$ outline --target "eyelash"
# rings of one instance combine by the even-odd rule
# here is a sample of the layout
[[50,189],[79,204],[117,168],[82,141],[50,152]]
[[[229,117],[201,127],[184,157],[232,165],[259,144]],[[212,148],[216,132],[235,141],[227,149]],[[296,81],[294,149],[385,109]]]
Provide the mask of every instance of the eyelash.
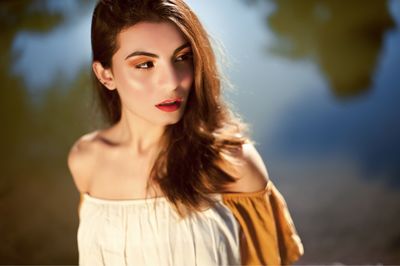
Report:
[[[135,66],[135,68],[139,69],[140,70],[150,70],[154,65],[152,61],[147,61],[142,63],[141,63]],[[193,55],[192,52],[190,52],[185,54],[184,54],[178,57],[179,58],[183,58],[183,59],[178,61],[178,63],[181,62],[186,61],[192,59]],[[144,68],[140,66],[142,66],[147,64],[151,63],[152,63],[152,67],[144,67]]]

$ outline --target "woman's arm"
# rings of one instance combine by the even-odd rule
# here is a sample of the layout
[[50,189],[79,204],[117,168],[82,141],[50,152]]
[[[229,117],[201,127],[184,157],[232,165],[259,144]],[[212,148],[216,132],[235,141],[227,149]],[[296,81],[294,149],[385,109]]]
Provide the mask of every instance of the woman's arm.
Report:
[[227,192],[254,192],[263,190],[266,186],[269,180],[268,172],[265,164],[261,156],[255,147],[252,143],[247,143],[242,145],[242,149],[241,149],[231,154],[235,161],[231,165],[233,172],[229,173],[240,178],[236,182],[231,184],[227,186]]
[[94,145],[91,140],[91,134],[86,134],[80,138],[74,143],[69,152],[67,161],[68,167],[73,178],[75,184],[79,192],[82,193],[87,192],[89,187],[90,181],[92,175],[92,171],[94,167],[95,160],[94,151]]

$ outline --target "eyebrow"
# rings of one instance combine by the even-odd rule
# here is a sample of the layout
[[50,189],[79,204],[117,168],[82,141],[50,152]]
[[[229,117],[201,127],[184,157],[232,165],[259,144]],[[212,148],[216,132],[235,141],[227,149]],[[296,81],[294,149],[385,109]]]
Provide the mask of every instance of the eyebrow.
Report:
[[[129,58],[134,56],[143,55],[156,58],[159,58],[159,56],[155,54],[144,51],[136,51],[128,55],[125,59],[125,60]],[[190,44],[191,43],[187,42],[177,48],[175,50],[173,54],[175,55],[177,53],[181,50],[185,48],[190,46]]]

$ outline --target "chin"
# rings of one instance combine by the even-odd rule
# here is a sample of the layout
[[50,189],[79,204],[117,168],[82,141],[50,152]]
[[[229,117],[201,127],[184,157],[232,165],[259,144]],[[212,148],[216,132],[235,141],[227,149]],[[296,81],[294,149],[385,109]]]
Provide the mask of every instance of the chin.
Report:
[[179,116],[178,118],[171,120],[170,119],[170,123],[169,121],[167,125],[172,125],[178,123],[182,118],[182,116]]
[[170,117],[158,120],[159,121],[154,121],[153,119],[153,123],[161,126],[165,126],[172,125],[177,123],[182,119],[182,115]]

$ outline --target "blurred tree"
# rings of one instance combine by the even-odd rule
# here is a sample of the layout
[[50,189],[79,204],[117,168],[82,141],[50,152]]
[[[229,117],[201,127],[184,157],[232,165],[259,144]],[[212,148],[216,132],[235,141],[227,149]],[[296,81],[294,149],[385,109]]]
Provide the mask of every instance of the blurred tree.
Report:
[[20,0],[18,1],[0,1],[0,26],[2,30],[0,34],[0,78],[3,82],[2,95],[0,98],[0,120],[2,124],[2,129],[0,132],[0,138],[8,141],[3,142],[3,155],[0,161],[0,167],[5,178],[0,178],[0,197],[4,195],[10,188],[13,182],[6,182],[12,177],[16,170],[14,167],[19,167],[13,163],[13,158],[20,158],[22,150],[16,149],[16,144],[25,144],[27,131],[33,127],[31,118],[29,100],[27,97],[27,92],[19,78],[12,75],[10,70],[15,56],[11,53],[12,45],[15,36],[19,31],[24,30],[47,31],[59,25],[64,19],[61,13],[48,14],[48,12],[39,8],[38,4],[45,2],[35,2],[27,0]]
[[[3,0],[0,4],[0,26],[2,30],[0,34],[0,78],[2,82],[0,101],[0,120],[1,124],[0,137],[3,141],[0,162],[0,208],[2,240],[0,247],[0,263],[5,264],[76,264],[77,253],[75,243],[75,217],[71,215],[66,217],[66,211],[75,214],[74,204],[71,200],[72,179],[67,178],[66,155],[71,142],[89,126],[86,115],[90,83],[89,69],[84,68],[71,84],[63,84],[56,78],[54,83],[43,91],[42,100],[39,106],[32,104],[28,91],[20,77],[12,73],[11,69],[18,55],[12,52],[13,41],[20,31],[48,33],[65,23],[68,14],[63,8],[49,9],[51,1]],[[77,0],[77,7],[81,10],[89,6],[93,1]],[[61,91],[59,87],[68,87]],[[41,62],[31,62],[36,65]]]
[[246,4],[253,5],[258,2],[268,1],[273,3],[276,8],[266,19],[267,26],[276,33],[278,40],[271,49],[274,53],[294,59],[300,59],[308,57],[315,61],[319,66],[329,82],[335,96],[340,97],[349,97],[356,96],[368,90],[381,51],[383,39],[385,32],[394,26],[394,22],[389,13],[386,1],[376,0],[369,1],[357,0],[346,1],[328,0],[306,0],[298,1],[276,0],[244,0]]

